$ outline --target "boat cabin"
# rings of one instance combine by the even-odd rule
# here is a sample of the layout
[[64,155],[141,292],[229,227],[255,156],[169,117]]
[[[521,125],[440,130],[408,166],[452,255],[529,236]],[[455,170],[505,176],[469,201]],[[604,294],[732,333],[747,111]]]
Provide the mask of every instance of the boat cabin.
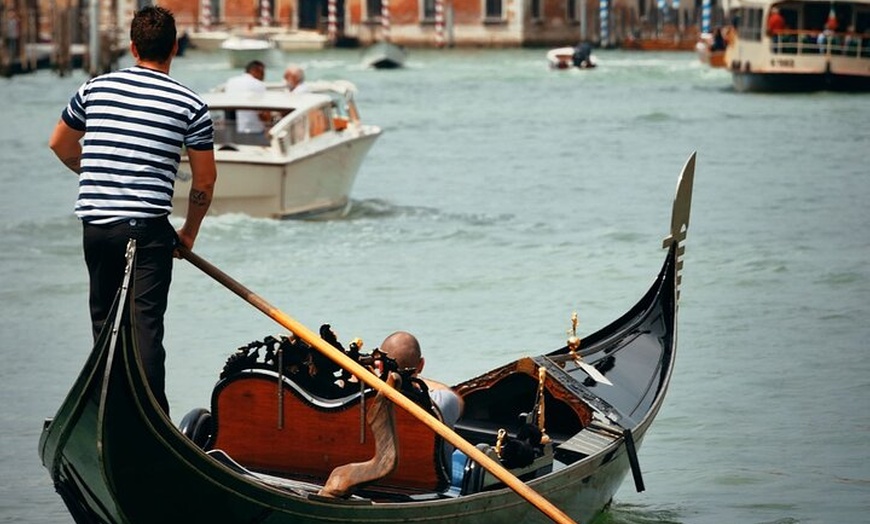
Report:
[[[771,43],[771,52],[776,55],[831,55],[870,58],[870,2],[837,2],[800,0],[772,4],[743,2],[731,12],[740,39],[744,41],[760,41],[769,36]],[[770,22],[776,10],[784,22],[784,28],[770,28]]]
[[[237,151],[242,146],[258,146],[271,148],[275,154],[282,156],[289,154],[292,146],[334,130],[334,118],[336,105],[330,96],[315,94],[292,94],[285,92],[247,93],[241,94],[220,92],[203,95],[212,115],[215,131],[215,151]],[[248,132],[244,125],[252,119],[262,123],[264,130],[257,132]]]

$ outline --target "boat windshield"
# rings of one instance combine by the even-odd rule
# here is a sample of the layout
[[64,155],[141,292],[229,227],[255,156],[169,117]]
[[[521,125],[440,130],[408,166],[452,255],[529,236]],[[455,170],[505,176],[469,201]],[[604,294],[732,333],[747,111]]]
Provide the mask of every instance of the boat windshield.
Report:
[[328,106],[311,107],[306,113],[297,113],[298,110],[290,110],[268,109],[258,110],[235,108],[227,108],[211,109],[215,132],[214,143],[219,149],[228,145],[244,145],[269,146],[272,136],[277,136],[284,147],[295,144],[320,135],[335,128],[332,121],[334,107]]

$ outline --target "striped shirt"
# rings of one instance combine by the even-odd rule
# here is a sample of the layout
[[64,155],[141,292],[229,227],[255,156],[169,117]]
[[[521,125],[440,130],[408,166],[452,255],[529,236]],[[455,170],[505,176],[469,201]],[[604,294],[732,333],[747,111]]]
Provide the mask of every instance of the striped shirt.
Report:
[[129,218],[163,217],[171,212],[174,184],[183,146],[195,150],[211,150],[213,146],[213,123],[206,104],[199,96],[164,73],[137,66],[96,77],[85,83],[72,98],[60,117],[72,128],[84,132],[78,197],[74,213],[84,221],[95,224],[108,224]]

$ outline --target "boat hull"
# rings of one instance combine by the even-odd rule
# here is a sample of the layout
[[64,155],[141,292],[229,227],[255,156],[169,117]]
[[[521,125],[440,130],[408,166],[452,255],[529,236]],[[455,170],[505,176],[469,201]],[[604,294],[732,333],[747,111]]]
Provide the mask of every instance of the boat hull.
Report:
[[826,91],[853,92],[870,92],[870,75],[861,76],[851,75],[844,75],[826,72],[818,73],[761,73],[737,71],[732,71],[732,83],[735,90],[739,92],[803,92]]
[[597,61],[594,55],[589,55],[588,62],[581,66],[575,66],[573,62],[573,57],[575,48],[568,46],[559,48],[552,49],[547,52],[546,56],[548,64],[551,69],[563,70],[568,69],[594,69],[597,65]]
[[188,34],[190,46],[195,49],[206,52],[215,52],[220,50],[223,43],[232,36],[229,32],[221,31],[206,31],[202,32],[192,32]]
[[363,66],[379,69],[393,69],[403,67],[407,57],[406,51],[401,47],[389,42],[378,42],[368,47],[364,52],[362,60]]
[[314,51],[324,49],[328,44],[328,37],[315,31],[294,31],[292,32],[277,33],[270,36],[270,38],[276,47],[282,51]]
[[[358,500],[327,499],[284,489],[267,486],[212,458],[180,433],[158,407],[147,388],[129,328],[121,326],[118,346],[99,343],[55,419],[46,423],[40,442],[40,454],[57,488],[77,522],[99,522],[143,524],[158,522],[263,522],[275,524],[322,524],[340,522],[359,524],[412,522],[478,524],[498,524],[511,521],[544,522],[542,515],[512,490],[505,488],[453,498],[441,498],[428,501],[372,503]],[[606,508],[630,469],[629,452],[624,438],[617,438],[591,456],[529,483],[530,487],[580,523],[590,523]],[[640,421],[633,429],[635,444],[639,446],[663,401],[673,362],[673,302],[658,303],[658,297],[674,285],[677,249],[672,247],[658,284],[645,298],[646,304],[636,308],[625,317],[638,319],[629,331],[646,333],[650,340],[665,340],[664,359],[654,364],[653,398]],[[617,334],[610,328],[600,335],[591,336],[591,349]],[[646,328],[654,324],[669,335],[662,337]]]
[[[508,489],[433,502],[367,504],[304,497],[281,490],[267,487],[241,476],[196,448],[173,428],[168,420],[150,405],[141,403],[142,379],[123,371],[132,365],[133,354],[127,350],[126,355],[117,355],[107,378],[112,392],[105,404],[101,404],[98,391],[102,381],[93,381],[77,405],[81,422],[70,428],[57,420],[46,427],[42,448],[59,449],[59,438],[66,435],[62,457],[45,456],[48,465],[58,459],[53,475],[56,487],[78,522],[100,522],[142,524],[161,522],[264,522],[274,524],[323,524],[339,522],[354,524],[410,522],[480,524],[497,524],[514,521],[530,522],[543,521],[535,508]],[[616,445],[606,456],[530,486],[580,523],[591,522],[608,504],[620,486],[628,469],[628,458],[623,445]],[[86,475],[98,462],[109,471],[106,475]],[[98,420],[112,420],[111,424],[102,425],[100,435],[94,435]]]
[[254,60],[258,60],[267,64],[271,62],[270,57],[274,48],[272,43],[268,40],[248,39],[231,38],[221,43],[221,48],[226,55],[231,68],[238,69],[244,68],[248,63]]
[[[343,138],[331,146],[321,149],[309,148],[309,152],[300,154],[283,162],[264,148],[260,157],[230,160],[219,150],[215,152],[218,176],[209,213],[213,215],[236,213],[261,218],[304,219],[330,219],[345,216],[351,207],[350,194],[361,165],[379,135],[379,131]],[[173,202],[173,214],[182,217],[186,214],[190,181],[177,180]],[[189,171],[189,166],[185,161],[179,171]],[[318,141],[312,140],[310,146],[316,146]]]

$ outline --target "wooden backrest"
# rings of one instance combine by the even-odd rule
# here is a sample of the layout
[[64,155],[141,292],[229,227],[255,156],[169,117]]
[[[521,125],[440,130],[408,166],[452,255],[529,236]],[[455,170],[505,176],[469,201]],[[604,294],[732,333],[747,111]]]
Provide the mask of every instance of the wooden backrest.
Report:
[[[365,416],[361,409],[359,393],[341,399],[329,400],[311,395],[284,376],[279,397],[278,375],[273,371],[253,369],[234,375],[220,382],[213,392],[212,411],[216,424],[214,448],[223,450],[239,463],[250,469],[277,475],[323,482],[336,466],[369,460],[374,454],[374,438],[367,424],[361,423]],[[401,408],[395,408],[395,419],[398,437],[399,461],[396,471],[373,484],[393,491],[412,492],[444,491],[450,483],[441,453],[441,437]],[[366,408],[370,408],[375,394],[369,389],[366,395]]]

